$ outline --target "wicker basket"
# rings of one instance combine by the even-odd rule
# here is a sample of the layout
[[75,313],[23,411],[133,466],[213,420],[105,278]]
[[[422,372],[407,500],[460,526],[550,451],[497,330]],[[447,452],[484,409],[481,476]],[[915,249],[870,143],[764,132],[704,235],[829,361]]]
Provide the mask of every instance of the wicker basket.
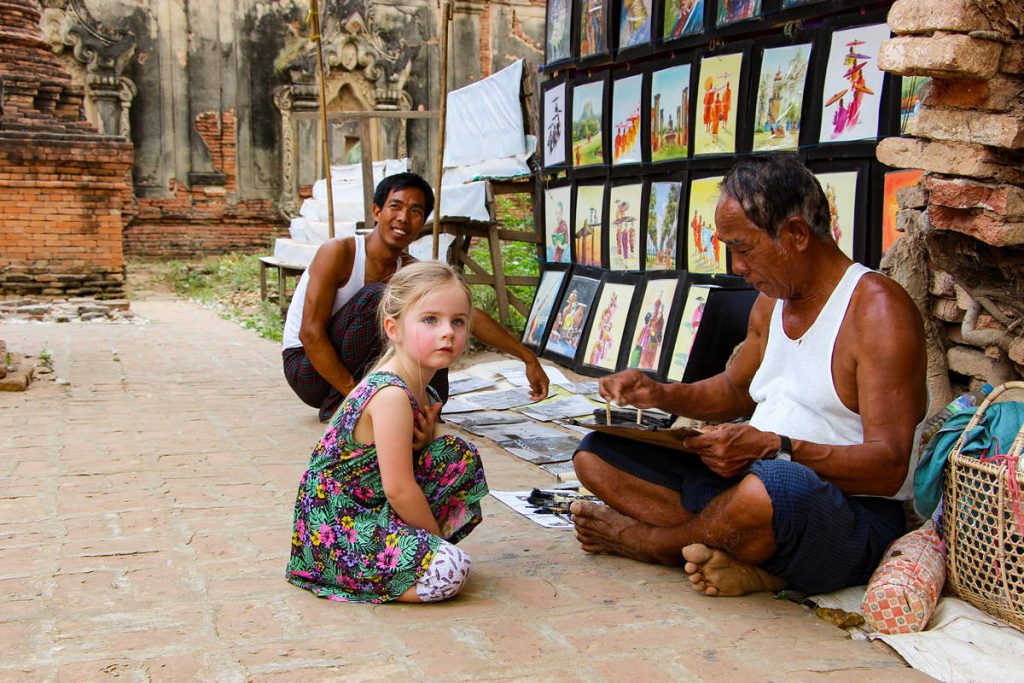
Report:
[[[1012,471],[1006,464],[985,463],[960,453],[965,434],[979,423],[988,407],[1005,390],[1015,388],[1024,389],[1024,382],[1007,382],[996,388],[977,410],[951,451],[945,471],[943,529],[947,545],[947,587],[951,593],[990,614],[1002,619],[1018,630],[1024,631],[1024,531],[1018,523],[1014,510],[1014,502],[1009,477],[1015,477],[1018,492],[1024,490],[1024,475]],[[1024,447],[1024,424],[1010,448],[1009,455],[1019,457]],[[1024,512],[1024,500],[1017,498],[1018,508]]]

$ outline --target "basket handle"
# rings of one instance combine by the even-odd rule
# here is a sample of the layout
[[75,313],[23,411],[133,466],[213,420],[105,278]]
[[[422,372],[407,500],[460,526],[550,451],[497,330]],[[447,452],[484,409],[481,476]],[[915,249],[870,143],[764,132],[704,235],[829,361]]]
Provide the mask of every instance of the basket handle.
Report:
[[[958,453],[965,437],[968,432],[979,424],[989,406],[996,401],[1001,394],[1010,389],[1024,389],[1024,381],[1009,381],[994,388],[976,410],[966,426],[961,432],[950,453]],[[1015,448],[1018,455],[1024,446],[1024,424],[1013,443],[1011,454]]]

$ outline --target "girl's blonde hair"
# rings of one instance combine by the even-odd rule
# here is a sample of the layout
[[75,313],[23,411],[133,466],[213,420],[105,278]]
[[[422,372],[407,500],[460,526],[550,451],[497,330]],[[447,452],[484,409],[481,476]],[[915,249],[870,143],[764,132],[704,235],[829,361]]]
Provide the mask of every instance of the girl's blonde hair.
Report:
[[[382,337],[386,339],[384,331],[384,322],[388,317],[398,320],[414,305],[433,290],[455,285],[463,292],[469,305],[468,312],[467,329],[471,329],[473,309],[471,292],[459,273],[448,264],[438,261],[419,261],[402,267],[390,278],[382,295],[377,314],[378,324]],[[388,361],[393,356],[395,347],[389,340],[386,349],[375,364],[375,368]]]

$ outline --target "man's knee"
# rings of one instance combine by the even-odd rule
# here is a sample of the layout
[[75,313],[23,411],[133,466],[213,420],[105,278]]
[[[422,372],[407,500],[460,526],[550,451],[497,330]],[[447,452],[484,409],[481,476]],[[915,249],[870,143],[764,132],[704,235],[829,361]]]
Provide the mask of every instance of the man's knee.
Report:
[[574,455],[572,461],[575,474],[577,478],[585,487],[590,488],[601,481],[609,466],[596,454],[590,451],[582,450],[578,450]]
[[747,524],[754,526],[770,526],[773,513],[773,506],[771,496],[761,479],[753,474],[748,474],[737,484],[734,490],[734,506],[746,520]]

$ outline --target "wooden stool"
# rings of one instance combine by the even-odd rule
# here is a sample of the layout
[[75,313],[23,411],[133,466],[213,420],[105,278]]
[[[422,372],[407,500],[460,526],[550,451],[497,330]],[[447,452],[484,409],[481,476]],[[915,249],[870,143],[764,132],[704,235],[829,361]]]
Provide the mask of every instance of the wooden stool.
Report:
[[305,270],[306,266],[299,264],[286,262],[274,256],[259,257],[260,265],[260,288],[261,300],[269,300],[267,280],[267,269],[277,269],[277,290],[276,297],[282,317],[286,315],[289,301],[287,286],[287,277],[299,278]]

